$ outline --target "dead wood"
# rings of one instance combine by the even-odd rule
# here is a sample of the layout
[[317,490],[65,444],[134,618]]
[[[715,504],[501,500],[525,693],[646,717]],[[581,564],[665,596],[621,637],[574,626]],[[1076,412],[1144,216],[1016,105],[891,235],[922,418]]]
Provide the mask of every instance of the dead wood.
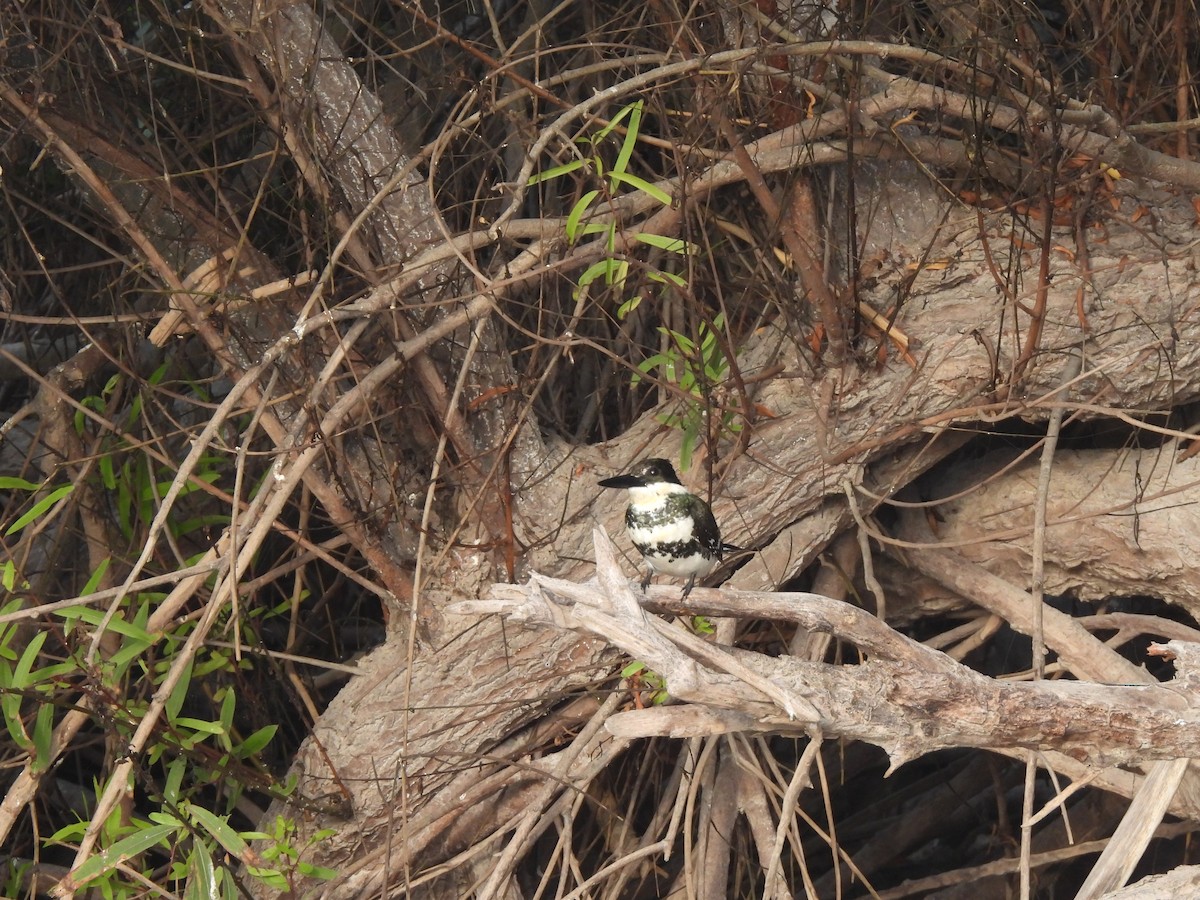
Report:
[[[662,431],[663,406],[605,445],[546,436],[534,403],[548,375],[589,342],[557,327],[532,338],[558,355],[533,374],[512,365],[509,344],[525,344],[524,323],[498,301],[534,279],[544,284],[599,258],[601,242],[556,247],[565,219],[515,220],[531,174],[566,130],[658,80],[707,76],[715,58],[671,47],[658,72],[585,93],[576,106],[540,86],[530,95],[566,108],[550,127],[503,91],[479,102],[506,110],[506,182],[477,186],[503,209],[454,233],[418,167],[446,149],[442,140],[419,164],[347,54],[307,4],[203,3],[242,75],[220,83],[249,95],[331,224],[328,268],[311,294],[264,304],[246,302],[255,289],[282,279],[235,215],[224,223],[152,154],[148,164],[42,105],[53,99],[4,84],[5,121],[31,128],[145,259],[212,354],[246,376],[235,389],[260,400],[277,465],[264,483],[284,500],[303,483],[373,572],[344,569],[392,605],[392,632],[325,712],[292,766],[304,797],[338,795],[342,810],[298,818],[297,844],[326,825],[339,832],[310,857],[342,871],[325,895],[350,897],[403,881],[436,893],[441,867],[476,867],[493,895],[510,887],[514,856],[562,815],[591,782],[623,745],[597,739],[600,722],[627,735],[690,735],[697,758],[718,758],[695,778],[722,830],[733,819],[733,797],[758,810],[751,822],[759,862],[773,876],[784,834],[771,835],[770,797],[736,772],[729,745],[698,736],[821,731],[878,743],[900,764],[939,747],[1039,748],[1059,769],[1081,775],[1093,764],[1168,758],[1194,750],[1194,720],[1179,685],[1155,686],[1077,623],[1047,614],[1044,634],[1062,670],[1109,684],[998,684],[892,632],[881,618],[927,617],[923,589],[957,610],[969,599],[1023,632],[1033,631],[1025,590],[1028,483],[996,480],[1017,495],[1003,530],[986,544],[966,520],[985,521],[972,493],[939,535],[903,530],[910,540],[956,542],[957,552],[917,547],[899,563],[873,562],[865,534],[895,542],[871,517],[884,500],[963,445],[961,434],[1013,416],[1036,424],[1065,404],[1082,416],[1143,420],[1200,398],[1200,281],[1194,212],[1186,197],[1145,177],[1196,186],[1198,165],[1144,148],[1103,109],[1065,100],[1057,110],[1011,90],[978,118],[976,96],[914,82],[870,65],[876,57],[929,61],[929,51],[897,44],[788,42],[785,54],[842,55],[863,62],[856,101],[733,143],[744,151],[737,165],[706,147],[658,185],[674,199],[666,210],[633,191],[606,210],[625,232],[683,229],[720,188],[737,190],[745,178],[809,176],[848,159],[847,125],[860,129],[856,153],[905,160],[912,180],[897,190],[882,167],[859,183],[860,194],[897,202],[873,217],[868,251],[882,254],[870,277],[852,271],[854,306],[875,327],[903,331],[905,352],[828,367],[793,317],[771,316],[739,348],[738,439],[708,445],[725,453],[715,507],[729,539],[756,551],[730,582],[747,593],[697,594],[713,613],[794,623],[848,641],[866,660],[840,667],[715,648],[643,616],[605,556],[601,588],[570,586],[590,573],[595,520],[616,524],[619,502],[598,499],[594,481],[647,451],[676,455],[681,437]],[[1192,487],[1163,456],[1089,468],[1053,487],[1049,569],[1053,590],[1103,594],[1148,581],[1154,594],[1185,604],[1194,579],[1187,549],[1171,558],[1175,531],[1192,520],[1169,518]],[[1009,208],[987,215],[928,179],[930,165],[962,179],[986,166],[999,183],[1016,189],[1027,174],[1002,140],[971,147],[959,136],[911,134],[893,117],[921,110],[997,130],[1038,150],[1049,122],[1063,148],[1124,169],[1101,216],[1084,203],[1071,228]],[[864,580],[902,586],[902,596],[875,593],[880,617],[809,596],[763,593],[798,575],[838,537],[863,549]],[[651,662],[689,706],[618,714],[569,696],[615,678],[612,643]],[[257,547],[232,527],[207,549],[231,601]],[[537,571],[562,578],[494,592],[513,607],[476,601],[482,586]],[[719,893],[729,861],[707,834],[705,890]],[[716,61],[761,79],[762,49],[735,48]],[[1129,771],[1090,772],[1091,778],[1128,796],[1146,782]],[[495,847],[518,834],[494,870],[456,856]],[[351,306],[333,297],[348,269],[370,288]],[[618,859],[669,852],[670,842],[629,850],[614,836]],[[174,310],[152,334],[156,342],[185,333]],[[503,610],[541,625],[515,628],[478,612]],[[1089,478],[1115,482],[1115,497],[1079,489]],[[932,53],[938,73],[973,69]],[[1196,810],[1187,781],[1172,809]],[[1061,390],[1072,357],[1084,359],[1083,371]],[[1077,539],[1097,516],[1104,540]],[[266,814],[296,816],[295,807],[280,802]],[[744,252],[770,259],[769,240]],[[1023,285],[1005,273],[1039,271]],[[654,822],[673,816],[666,796]],[[161,615],[184,606],[181,590]],[[824,278],[810,258],[805,279]]]
[[[671,588],[652,589],[650,604],[665,612],[791,621],[857,646],[864,656],[856,665],[834,666],[785,658],[766,658],[734,648],[703,646],[680,629],[643,613],[598,533],[597,540],[598,580],[580,585],[536,575],[524,586],[497,585],[488,600],[460,603],[457,612],[498,613],[529,624],[578,630],[607,640],[662,675],[673,697],[686,705],[618,714],[608,721],[608,730],[625,738],[658,735],[686,737],[748,729],[805,734],[815,725],[825,735],[864,740],[886,749],[894,768],[932,750],[955,746],[1055,750],[1101,766],[1200,756],[1200,718],[1190,700],[1199,676],[1190,664],[1200,658],[1200,646],[1173,642],[1166,645],[1180,657],[1181,670],[1174,681],[1163,685],[1098,684],[1081,682],[1004,683],[989,679],[907,638],[846,603],[814,595],[703,590],[695,592],[686,604],[670,601]],[[745,679],[742,666],[756,677]]]

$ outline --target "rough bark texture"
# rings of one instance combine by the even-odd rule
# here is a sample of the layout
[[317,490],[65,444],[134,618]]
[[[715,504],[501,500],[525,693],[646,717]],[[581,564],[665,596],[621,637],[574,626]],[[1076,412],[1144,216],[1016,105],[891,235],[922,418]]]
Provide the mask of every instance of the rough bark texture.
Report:
[[[0,83],[0,110],[55,153],[176,304],[152,338],[183,336],[179,311],[260,409],[273,463],[254,502],[279,493],[280,536],[296,535],[281,506],[302,484],[319,500],[324,521],[359,554],[338,571],[387,600],[390,632],[321,715],[291,766],[301,798],[335,801],[308,811],[279,800],[265,815],[294,818],[305,861],[339,870],[333,882],[297,881],[297,890],[331,898],[471,889],[461,870],[438,880],[457,852],[471,850],[483,897],[514,891],[517,856],[594,800],[615,858],[665,859],[670,840],[629,849],[629,821],[649,819],[651,837],[680,826],[672,794],[636,816],[597,792],[596,775],[647,734],[690,739],[669,783],[706,809],[699,835],[683,829],[698,871],[664,875],[663,888],[720,897],[731,869],[721,843],[747,809],[767,896],[788,896],[779,867],[788,805],[738,768],[754,734],[808,735],[787,799],[794,807],[825,734],[877,744],[898,765],[943,747],[989,748],[1018,757],[1033,749],[1058,770],[1128,797],[1160,789],[1174,813],[1200,816],[1200,780],[1172,761],[1200,754],[1190,645],[1178,644],[1180,676],[1161,686],[1074,618],[1032,605],[1029,571],[1046,561],[1045,591],[1091,598],[1140,592],[1197,612],[1196,464],[1171,443],[1150,451],[1061,450],[1053,465],[1044,549],[1034,547],[1035,459],[1006,469],[974,460],[930,487],[920,476],[963,447],[963,435],[1017,419],[1040,430],[1058,411],[1140,425],[1200,400],[1200,256],[1195,205],[1179,188],[1200,186],[1200,165],[1144,148],[1101,109],[1064,97],[1054,111],[1012,86],[993,95],[991,69],[1029,73],[1004,52],[968,63],[895,42],[786,40],[729,3],[693,34],[672,24],[666,45],[605,84],[579,74],[577,103],[527,81],[535,66],[491,59],[442,88],[479,106],[414,158],[365,81],[354,41],[337,42],[310,4],[206,0],[204,26],[164,34],[217,43],[241,75],[216,81],[242,98],[294,164],[307,215],[328,216],[327,247],[281,241],[322,271],[309,297],[254,304],[251,291],[284,277],[221,198],[220,163],[193,197],[153,145],[141,159],[54,111],[47,95]],[[793,99],[831,99],[831,106],[738,132],[714,103],[714,148],[645,135],[669,174],[651,190],[615,190],[588,223],[639,235],[702,234],[718,190],[753,197],[791,252],[786,288],[800,298],[747,327],[719,404],[706,394],[706,425],[734,413],[741,432],[715,430],[701,453],[721,456],[713,506],[726,540],[751,549],[721,594],[699,588],[690,607],[655,589],[656,612],[789,622],[797,660],[724,649],[735,626],[718,624],[719,641],[705,643],[642,611],[606,553],[594,585],[596,524],[619,536],[623,500],[595,485],[640,455],[679,456],[682,436],[662,420],[695,399],[667,376],[661,405],[607,444],[553,437],[536,404],[551,372],[563,383],[599,341],[574,330],[591,303],[610,340],[599,354],[629,382],[636,321],[557,283],[574,316],[541,305],[554,283],[611,254],[606,237],[566,240],[570,190],[528,204],[534,168],[581,154],[594,120],[646,89],[729,75],[775,95],[785,71]],[[982,676],[888,627],[969,608],[1042,640],[1074,683],[1007,684]],[[431,170],[457,164],[459,129],[481,144],[497,135],[466,120],[499,113],[508,150],[480,167],[479,203],[455,235]],[[796,232],[817,227],[812,180],[836,164],[829,230],[851,232],[847,188],[854,181],[861,243],[843,252],[851,283],[841,293]],[[803,572],[840,537],[833,582],[874,600],[877,615],[823,598],[768,594]],[[1016,190],[1051,171],[1041,220],[1010,198],[991,210],[929,177],[935,168]],[[625,652],[655,667],[684,707],[619,711],[625,692],[613,689]],[[855,70],[850,103],[786,68],[792,54]],[[224,576],[255,555],[243,520],[203,548]],[[446,46],[488,56],[456,31],[396,3]],[[42,776],[25,763],[27,791],[6,795],[3,832],[32,801]],[[927,3],[965,50],[980,36],[951,7]],[[704,290],[736,289],[713,280],[662,303],[688,301],[713,326]],[[526,372],[508,354],[531,343],[555,350]],[[852,665],[824,661],[830,636],[865,654]],[[1051,227],[1056,186],[1074,200],[1072,225]],[[1091,174],[1063,185],[1061,159],[1076,152]],[[906,485],[908,502],[944,501],[894,512],[879,507]],[[874,355],[858,320],[888,331]],[[862,576],[846,571],[846,543],[862,552]],[[1116,164],[1125,176],[1101,193],[1095,185]],[[949,133],[904,121],[932,113]],[[1132,634],[1145,623],[1109,618],[1105,625]],[[368,23],[377,6],[337,8]],[[533,4],[525,35],[552,13]],[[930,79],[926,85],[895,73],[902,63]],[[709,54],[707,28],[730,46]],[[955,783],[965,788],[987,780],[972,770]],[[676,114],[664,87],[657,115]],[[638,561],[621,535],[627,573]],[[520,311],[501,304],[521,286]],[[51,424],[67,435],[65,407]]]
[[[1190,207],[1165,197],[1159,216],[1165,233],[1156,238],[1110,221],[1102,248],[1093,252],[1093,268],[1108,272],[1096,292],[1085,291],[1090,332],[1083,339],[1072,313],[1078,274],[1064,258],[1055,262],[1044,345],[1064,351],[1040,354],[1029,373],[1022,399],[997,399],[995,388],[1014,362],[1006,304],[997,294],[979,240],[966,225],[933,255],[954,260],[947,268],[918,281],[896,325],[922,343],[916,371],[897,361],[874,373],[847,368],[814,383],[784,376],[770,382],[755,399],[774,416],[756,426],[745,457],[731,471],[713,505],[730,541],[760,551],[732,577],[731,586],[752,590],[773,587],[800,571],[851,518],[843,499],[845,485],[871,491],[855,496],[861,506],[916,477],[935,456],[920,443],[960,419],[1014,415],[1043,420],[1058,398],[1041,399],[1059,386],[1070,351],[1081,346],[1088,362],[1071,392],[1097,407],[1135,408],[1180,403],[1200,396],[1200,383],[1161,380],[1161,371],[1190,372],[1200,363],[1200,285],[1196,246],[1188,242]],[[628,458],[609,458],[603,449],[575,448],[567,458],[564,450],[545,459],[537,480],[523,489],[513,522],[520,540],[531,549],[525,564],[571,579],[588,575],[590,530],[597,518],[619,533],[622,500],[601,493],[594,481],[624,467]],[[561,635],[508,634],[513,659],[499,678],[477,677],[469,658],[448,663],[443,650],[414,668],[412,694],[434,707],[486,708],[498,698],[535,697],[544,660],[573,661],[591,676],[601,657]],[[334,768],[345,772],[390,771],[401,752],[389,738],[404,729],[404,707],[376,682],[358,678],[348,685],[318,724],[316,741],[336,740],[348,753],[329,756]],[[334,865],[351,853],[361,836],[387,833],[395,805],[370,785],[348,778],[358,815],[321,854]],[[421,761],[460,747],[463,729],[479,735],[469,746],[481,749],[506,732],[480,733],[474,724],[443,732],[441,721],[424,738],[409,731],[408,753]],[[765,335],[742,363],[747,369],[783,360],[789,370],[800,365],[779,335]],[[399,687],[406,647],[391,642],[372,654],[370,670],[389,673],[388,686]],[[327,762],[310,749],[297,762],[302,786],[326,784]],[[496,639],[498,625],[471,620],[463,622],[463,639],[471,645]],[[650,419],[622,438],[621,447],[639,447],[659,426]],[[669,435],[656,452],[672,454]],[[832,401],[824,405],[819,397],[828,388]],[[353,896],[333,888],[328,896]],[[511,717],[493,721],[511,727]],[[344,744],[336,735],[356,736]]]

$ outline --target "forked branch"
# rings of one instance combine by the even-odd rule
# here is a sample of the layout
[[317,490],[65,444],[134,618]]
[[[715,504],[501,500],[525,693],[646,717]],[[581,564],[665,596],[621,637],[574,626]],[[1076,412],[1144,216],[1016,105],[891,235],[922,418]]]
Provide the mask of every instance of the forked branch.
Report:
[[596,634],[639,659],[663,677],[672,698],[685,704],[623,713],[608,720],[607,729],[624,737],[657,735],[690,736],[740,730],[803,734],[815,726],[828,735],[867,741],[886,750],[894,767],[935,750],[956,747],[1055,750],[1097,765],[1129,764],[1150,760],[1200,756],[1200,717],[1191,700],[1200,672],[1200,645],[1173,640],[1156,651],[1175,656],[1179,674],[1167,684],[1102,684],[1072,681],[1008,683],[986,677],[904,636],[857,607],[815,594],[696,589],[683,604],[676,588],[652,587],[644,606],[660,613],[770,619],[829,634],[858,648],[862,656],[858,665],[835,665],[760,654],[703,642],[686,628],[646,613],[619,567],[606,533],[596,530],[597,580],[580,584],[534,575],[526,585],[495,585],[489,599],[455,604],[459,613],[500,613],[534,626],[545,625]]

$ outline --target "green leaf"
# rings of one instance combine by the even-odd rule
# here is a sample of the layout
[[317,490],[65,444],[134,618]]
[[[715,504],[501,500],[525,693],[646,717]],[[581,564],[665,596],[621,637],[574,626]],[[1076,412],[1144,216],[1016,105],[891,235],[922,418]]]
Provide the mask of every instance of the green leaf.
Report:
[[590,266],[579,276],[578,287],[582,288],[590,284],[598,278],[604,276],[606,280],[610,277],[610,273],[615,261],[610,259],[604,259],[598,261]]
[[132,540],[133,535],[132,504],[133,493],[131,488],[132,462],[127,462],[122,468],[122,474],[117,483],[117,494],[116,505],[118,517],[118,523],[124,537],[128,540]]
[[650,233],[636,233],[633,237],[638,241],[665,251],[683,255],[693,253],[693,247],[686,240]]
[[[228,514],[210,514],[186,519],[176,524],[170,523],[171,533],[176,537],[182,537],[213,526],[219,526],[223,527],[229,525],[231,518]],[[204,553],[198,553],[195,558],[199,559]]]
[[15,582],[16,570],[15,564],[13,560],[9,559],[0,564],[0,585],[9,592],[13,591]]
[[0,490],[16,490],[35,491],[40,490],[43,485],[12,476],[0,476]]
[[278,725],[272,724],[259,729],[244,739],[237,750],[238,758],[246,758],[259,752],[273,739],[278,729]]
[[13,672],[12,677],[12,687],[19,690],[29,686],[32,682],[31,675],[35,663],[48,634],[46,631],[39,631],[31,638]]
[[331,880],[339,875],[336,870],[306,862],[300,861],[297,867],[301,874],[307,877],[315,878],[323,880]]
[[647,668],[645,663],[639,660],[634,660],[621,669],[621,677],[627,678],[642,672]]
[[287,878],[278,870],[251,866],[247,866],[246,869],[248,873],[260,881],[270,889],[278,891],[287,891],[290,886]]
[[588,160],[582,159],[577,159],[572,161],[546,169],[530,177],[528,183],[530,185],[546,182],[562,176],[579,170],[588,164]]
[[227,689],[222,700],[222,705],[219,720],[225,733],[231,733],[233,725],[233,716],[235,711],[236,701],[236,692],[231,689]]
[[49,702],[40,703],[35,720],[32,738],[34,753],[32,770],[35,774],[44,772],[49,768],[51,761],[51,749],[53,733],[55,707]]
[[623,287],[627,278],[630,265],[628,260],[619,260],[612,268],[611,274],[608,280],[608,284],[619,288]]
[[695,344],[692,339],[676,331],[671,330],[661,326],[658,330],[663,334],[669,337],[678,347],[682,353],[689,356],[694,354],[695,350]]
[[638,176],[628,173],[612,173],[610,177],[613,192],[616,193],[619,185],[624,184],[637,190],[644,192],[668,208],[673,205],[673,200],[670,194],[648,181]]
[[167,766],[167,774],[163,790],[164,806],[178,806],[180,799],[180,790],[187,765],[185,757],[175,757]]
[[244,855],[249,848],[247,842],[227,823],[227,817],[220,817],[205,808],[188,803],[183,806],[185,814],[200,828],[216,839],[227,852],[240,858]]
[[199,842],[194,842],[188,858],[188,875],[184,895],[185,900],[214,900],[220,896],[213,863],[207,847]]
[[686,470],[690,465],[693,450],[697,446],[699,422],[697,416],[692,416],[685,424],[683,438],[681,443],[680,456],[681,468]]
[[625,108],[609,127],[611,129],[623,114],[628,113],[629,123],[617,159],[610,176],[614,192],[621,177],[627,171],[629,162],[636,144],[640,127],[641,116],[644,103],[639,100]]
[[74,843],[79,841],[84,835],[89,824],[86,820],[68,824],[57,831],[47,839],[50,844],[67,842]]
[[97,462],[102,484],[107,491],[111,491],[115,490],[117,483],[114,460],[113,455],[107,454],[100,457]]
[[638,114],[642,112],[642,101],[638,100],[627,107],[620,108],[620,111],[609,120],[607,125],[601,128],[592,139],[592,143],[599,143],[611,134],[615,128],[632,114],[636,106]]
[[32,743],[24,728],[24,724],[21,718],[21,707],[22,695],[6,688],[0,694],[0,710],[3,714],[6,727],[15,744],[28,754],[32,752]]
[[89,577],[81,592],[84,595],[92,593],[96,591],[107,570],[111,561],[111,557],[107,557],[98,564],[96,569]]
[[211,722],[190,717],[178,717],[171,723],[176,727],[182,729],[189,729],[193,731],[208,734],[221,734],[225,732],[225,727],[219,722]]
[[[115,616],[108,622],[108,628],[118,634],[151,643],[155,640],[147,631],[136,624],[125,621],[121,616]],[[78,618],[88,625],[97,626],[104,620],[105,611],[89,607],[75,607],[73,608],[54,611],[54,614],[64,618]]]
[[165,839],[176,830],[170,825],[161,824],[144,827],[134,834],[117,842],[101,853],[91,857],[73,871],[72,876],[75,883],[81,886],[121,863],[148,850]]
[[[138,637],[126,636],[121,645],[120,649],[110,656],[107,661],[118,672],[123,674],[131,662],[140,657],[151,644],[151,640]],[[119,621],[114,618],[110,624]],[[113,631],[121,631],[117,627]]]
[[649,271],[646,276],[649,280],[664,284],[668,284],[683,288],[687,286],[687,281],[681,276],[674,273],[659,271]]
[[[643,299],[642,295],[637,295],[624,302],[618,307],[617,316],[619,320],[623,320],[639,306]],[[635,380],[634,384],[638,383]]]
[[194,662],[194,656],[188,660],[182,673],[167,700],[164,706],[168,721],[174,723],[184,703],[191,682]]
[[579,236],[579,227],[581,219],[588,210],[591,204],[598,194],[600,190],[589,190],[573,206],[567,218],[565,225],[565,232],[570,243],[574,244]]
[[10,536],[20,531],[27,525],[40,517],[48,510],[62,499],[72,493],[74,489],[74,484],[66,484],[58,487],[39,500],[27,511],[16,520],[5,532],[5,536]]

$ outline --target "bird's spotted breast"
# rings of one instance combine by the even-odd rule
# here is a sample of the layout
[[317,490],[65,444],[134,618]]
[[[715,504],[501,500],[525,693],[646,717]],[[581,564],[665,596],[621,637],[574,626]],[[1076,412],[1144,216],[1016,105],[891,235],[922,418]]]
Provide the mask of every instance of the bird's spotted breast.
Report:
[[694,523],[690,517],[679,517],[677,512],[663,508],[649,513],[644,513],[631,506],[626,517],[627,530],[633,543],[642,549],[643,545],[660,544],[680,544],[691,542],[693,538]]
[[704,555],[695,542],[686,543],[642,545],[634,541],[635,545],[651,569],[659,573],[679,577],[703,576],[712,571],[716,563],[715,557]]

